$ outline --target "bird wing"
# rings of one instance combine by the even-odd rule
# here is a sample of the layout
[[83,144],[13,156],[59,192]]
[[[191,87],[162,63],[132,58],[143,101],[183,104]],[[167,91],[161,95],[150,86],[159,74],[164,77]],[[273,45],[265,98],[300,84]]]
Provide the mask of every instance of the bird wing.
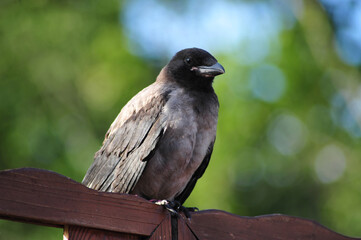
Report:
[[158,142],[162,135],[165,127],[165,115],[161,113],[163,107],[167,101],[170,90],[163,89],[155,83],[141,91],[126,104],[112,124],[106,135],[102,148],[95,154],[94,162],[88,170],[83,180],[83,184],[91,188],[102,191],[113,192],[129,193],[135,185],[143,171],[148,160],[154,152]]
[[208,166],[213,150],[215,139],[214,139],[208,147],[207,152],[201,164],[192,176],[190,180],[183,191],[174,199],[182,204],[185,202],[185,201],[189,196],[194,188],[196,183],[198,179],[202,177],[205,171]]

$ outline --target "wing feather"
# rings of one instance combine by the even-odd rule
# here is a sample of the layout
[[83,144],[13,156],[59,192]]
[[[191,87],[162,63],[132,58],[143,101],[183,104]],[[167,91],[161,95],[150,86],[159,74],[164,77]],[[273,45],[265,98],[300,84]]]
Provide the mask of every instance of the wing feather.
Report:
[[130,192],[137,182],[147,163],[146,158],[152,153],[163,133],[165,127],[166,119],[164,114],[162,114],[162,109],[167,101],[170,91],[163,87],[159,86],[155,83],[142,91],[129,101],[119,114],[111,126],[107,133],[102,147],[95,155],[94,162],[88,170],[83,180],[83,184],[91,188],[102,191],[128,193]]

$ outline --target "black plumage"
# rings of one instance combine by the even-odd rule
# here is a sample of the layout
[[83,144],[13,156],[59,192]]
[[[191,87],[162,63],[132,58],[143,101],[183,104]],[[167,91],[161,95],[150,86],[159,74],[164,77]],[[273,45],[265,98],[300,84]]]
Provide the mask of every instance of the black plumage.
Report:
[[196,47],[179,51],[162,70],[153,84],[144,89],[131,99],[123,108],[106,134],[102,147],[95,155],[94,162],[88,170],[82,183],[91,188],[102,191],[136,194],[148,199],[156,199],[177,200],[182,204],[188,197],[198,180],[203,174],[208,165],[212,152],[215,139],[218,114],[218,99],[212,87],[212,83],[215,76],[224,73],[224,69],[210,53]]

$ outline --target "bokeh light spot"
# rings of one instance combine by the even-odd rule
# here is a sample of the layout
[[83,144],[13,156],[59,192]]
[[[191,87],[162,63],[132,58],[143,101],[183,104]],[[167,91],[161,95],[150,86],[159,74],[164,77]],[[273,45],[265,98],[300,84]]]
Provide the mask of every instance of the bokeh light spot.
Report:
[[281,97],[284,92],[285,88],[285,78],[281,70],[275,66],[266,64],[260,66],[256,68],[251,72],[249,81],[250,87],[252,92],[255,97],[267,102],[275,102]]
[[317,176],[321,182],[326,183],[330,183],[335,181],[339,179],[343,174],[346,167],[346,158],[342,149],[335,145],[330,144],[323,148],[317,155],[315,161],[315,169]]
[[302,150],[305,144],[307,136],[307,130],[303,122],[296,117],[292,115],[285,114],[281,114],[272,121],[269,126],[267,134],[269,142],[283,155],[292,155],[297,153]]
[[[347,99],[339,92],[332,97],[331,102],[331,116],[333,121],[338,125],[346,130],[352,137],[359,138],[361,137],[361,109],[360,105],[361,101],[361,93],[353,97],[348,97],[351,99]],[[348,90],[343,92],[343,94],[352,96],[351,91]]]

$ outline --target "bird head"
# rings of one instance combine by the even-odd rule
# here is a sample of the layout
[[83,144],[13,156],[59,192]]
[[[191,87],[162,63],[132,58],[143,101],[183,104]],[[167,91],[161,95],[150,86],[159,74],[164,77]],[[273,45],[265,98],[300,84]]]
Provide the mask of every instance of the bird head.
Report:
[[175,56],[171,59],[167,66],[167,71],[171,76],[174,80],[185,86],[196,88],[207,88],[211,87],[214,77],[221,74],[226,73],[222,65],[218,63],[216,59],[212,55],[206,51],[198,48],[189,48],[177,52]]

